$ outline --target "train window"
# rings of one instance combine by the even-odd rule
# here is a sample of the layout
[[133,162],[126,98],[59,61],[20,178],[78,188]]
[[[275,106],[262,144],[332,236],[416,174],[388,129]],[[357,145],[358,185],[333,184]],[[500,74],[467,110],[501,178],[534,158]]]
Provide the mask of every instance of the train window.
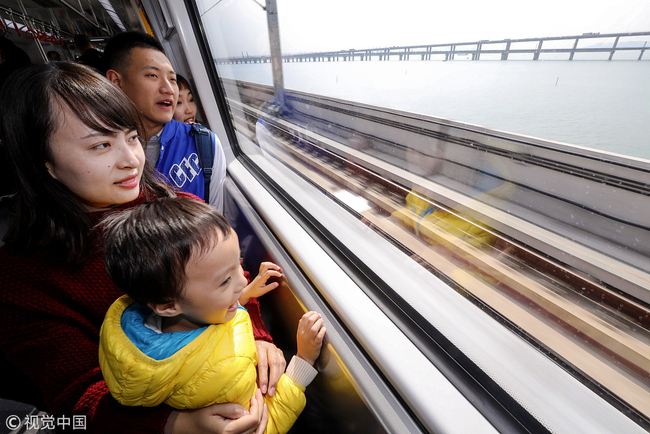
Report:
[[237,1],[196,1],[196,9],[235,131],[237,156],[261,174],[311,230],[373,288],[373,296],[401,324],[413,324],[438,345],[443,340],[485,374],[485,382],[494,381],[506,390],[506,355],[484,354],[492,366],[471,352],[484,347],[471,336],[477,324],[456,323],[442,307],[449,300],[481,309],[487,319],[515,333],[640,426],[650,427],[650,228],[646,217],[650,209],[650,131],[649,30],[647,12],[633,2],[622,2],[613,13],[607,2],[562,1],[562,13],[548,3],[533,15],[510,2],[441,5],[419,0],[379,7],[377,2]]

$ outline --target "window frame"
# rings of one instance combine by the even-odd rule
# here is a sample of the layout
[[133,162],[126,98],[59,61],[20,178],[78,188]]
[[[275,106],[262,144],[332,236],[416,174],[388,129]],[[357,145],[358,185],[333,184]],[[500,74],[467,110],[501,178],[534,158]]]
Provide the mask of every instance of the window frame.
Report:
[[[314,219],[316,207],[309,207],[309,213],[302,204],[298,204],[290,197],[304,194],[286,185],[279,185],[273,168],[265,167],[264,161],[257,161],[242,153],[239,146],[239,139],[228,113],[227,102],[208,48],[202,23],[198,18],[198,12],[194,3],[188,0],[185,2],[196,42],[201,53],[202,67],[206,72],[220,115],[219,124],[223,126],[231,152],[229,159],[230,164],[228,172],[240,188],[248,188],[247,183],[255,184],[243,173],[254,174],[255,183],[259,183],[275,202],[293,211],[289,214],[293,220],[307,223],[307,231],[313,239],[318,239],[331,258],[335,258],[339,268],[347,272],[357,284],[363,283],[365,294],[379,304],[384,304],[385,313],[389,314],[392,320],[403,325],[401,330],[410,330],[412,341],[418,343],[421,350],[428,351],[430,343],[438,344],[431,335],[438,334],[446,339],[447,334],[443,332],[445,324],[436,324],[414,318],[421,315],[412,308],[413,302],[401,296],[390,298],[390,302],[386,302],[386,296],[394,289],[389,276],[381,276],[373,270],[381,269],[381,264],[367,265],[372,261],[351,251],[348,247],[349,243],[341,243],[322,223],[322,219]],[[519,416],[525,418],[529,416],[537,423],[537,417],[543,420],[545,425],[554,427],[561,426],[571,419],[567,414],[580,414],[592,418],[595,408],[578,404],[588,402],[604,410],[597,412],[597,419],[587,424],[592,428],[602,429],[610,421],[617,420],[624,424],[632,421],[617,410],[611,412],[612,407],[603,401],[541,353],[491,319],[482,327],[478,326],[476,332],[488,330],[510,345],[527,353],[533,350],[527,357],[534,361],[535,371],[543,371],[552,373],[552,378],[563,378],[561,391],[555,391],[542,387],[529,394],[524,393],[515,400],[524,414]],[[272,216],[271,206],[267,204],[255,206],[255,210],[277,234],[281,228],[270,223]],[[511,396],[506,389],[512,393],[513,388],[506,384],[494,390],[484,392],[498,402]],[[453,302],[472,313],[469,317],[485,317],[478,307],[464,299]],[[558,397],[558,392],[565,397],[549,408],[553,410],[545,418],[547,399],[551,397]],[[478,369],[474,374],[478,375],[485,370],[478,368],[478,363],[485,366],[484,360],[470,357],[478,362],[473,362],[469,372]],[[482,410],[486,417],[494,416],[495,411],[488,408]],[[350,222],[350,227],[361,229],[361,223],[356,220]],[[351,215],[334,213],[339,221]],[[447,349],[447,353],[457,350],[463,345],[456,345]],[[554,412],[558,414],[565,414],[565,418],[552,417]],[[467,367],[460,363],[457,369],[468,371]],[[566,396],[571,394],[573,398],[565,402]],[[531,366],[524,362],[520,362],[520,366]],[[426,274],[426,280],[430,280],[432,275]],[[307,267],[306,272],[316,271]],[[315,196],[323,192],[314,191]],[[445,285],[442,281],[435,284]],[[414,281],[414,286],[420,282]],[[502,392],[505,397],[499,397]],[[435,357],[428,355],[430,359]],[[546,389],[544,393],[539,392]]]

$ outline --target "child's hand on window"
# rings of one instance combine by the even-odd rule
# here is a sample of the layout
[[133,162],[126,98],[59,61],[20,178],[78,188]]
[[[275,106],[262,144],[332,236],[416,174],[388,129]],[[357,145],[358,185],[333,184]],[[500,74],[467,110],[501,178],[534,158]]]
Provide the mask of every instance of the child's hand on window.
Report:
[[251,298],[257,298],[278,287],[280,283],[276,282],[266,283],[271,278],[279,278],[283,277],[282,270],[278,265],[270,262],[262,262],[260,265],[259,273],[248,286],[245,287],[239,301],[241,305],[246,305]]
[[319,313],[311,311],[304,314],[300,320],[297,331],[297,356],[304,360],[308,363],[313,366],[320,354],[323,342],[326,332],[324,321]]

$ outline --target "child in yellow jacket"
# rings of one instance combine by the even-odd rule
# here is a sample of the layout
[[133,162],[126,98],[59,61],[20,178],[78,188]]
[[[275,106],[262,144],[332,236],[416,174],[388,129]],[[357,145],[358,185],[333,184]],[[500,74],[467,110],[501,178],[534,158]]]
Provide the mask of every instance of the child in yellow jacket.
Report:
[[[164,402],[178,409],[202,408],[217,403],[233,402],[248,407],[256,388],[256,372],[257,356],[251,323],[247,312],[241,305],[273,288],[266,284],[268,277],[281,275],[279,267],[271,263],[263,263],[258,277],[249,285],[241,267],[238,238],[224,217],[212,207],[196,200],[181,197],[159,199],[110,216],[102,225],[105,235],[105,259],[108,271],[116,284],[128,294],[117,300],[108,311],[100,333],[100,365],[111,394],[124,406],[156,406]],[[279,381],[274,396],[265,396],[268,412],[267,433],[284,433],[289,430],[305,406],[305,389],[317,373],[313,366],[320,353],[326,329],[318,312],[308,312],[300,320],[297,335],[297,352]]]

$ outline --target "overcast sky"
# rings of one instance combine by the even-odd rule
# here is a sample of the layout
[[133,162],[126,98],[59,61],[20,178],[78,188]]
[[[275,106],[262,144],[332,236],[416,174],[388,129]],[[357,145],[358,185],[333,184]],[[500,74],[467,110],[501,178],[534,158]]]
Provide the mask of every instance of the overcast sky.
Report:
[[[650,31],[650,0],[547,0],[535,2],[518,0],[277,0],[282,50],[285,54],[334,50],[474,41],[485,39],[490,40],[551,36],[577,35],[588,32],[612,33]],[[258,4],[265,4],[265,0],[205,0],[198,6],[208,24],[208,33],[213,34],[217,29],[229,47],[229,55],[256,55],[269,53],[265,11]]]

